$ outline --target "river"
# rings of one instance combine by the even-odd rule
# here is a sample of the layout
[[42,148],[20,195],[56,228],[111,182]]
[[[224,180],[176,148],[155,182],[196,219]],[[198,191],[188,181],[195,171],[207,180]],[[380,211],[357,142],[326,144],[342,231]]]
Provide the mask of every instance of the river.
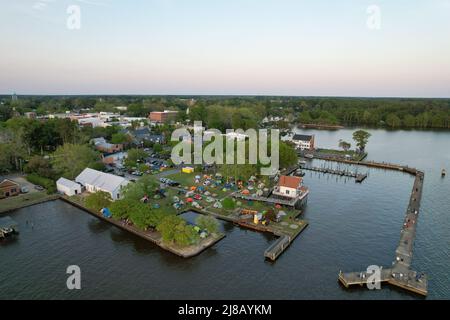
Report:
[[[311,223],[275,263],[264,261],[263,252],[275,238],[268,235],[242,229],[227,223],[222,223],[226,238],[199,256],[184,260],[152,244],[100,221],[80,210],[60,201],[50,202],[18,210],[10,214],[20,225],[21,233],[15,241],[0,244],[0,298],[27,299],[286,299],[422,299],[418,296],[388,286],[372,291],[362,288],[347,290],[337,282],[338,271],[361,271],[373,264],[387,266],[392,263],[414,178],[404,173],[359,167],[358,171],[370,173],[362,184],[357,184],[351,179],[308,172],[304,178],[311,191],[303,217]],[[412,268],[427,273],[429,278],[428,299],[450,299],[450,177],[442,178],[440,174],[442,168],[450,169],[450,132],[420,131],[389,131],[369,130],[372,134],[367,148],[369,160],[386,161],[413,166],[425,171],[425,181],[421,212],[419,219]],[[297,130],[301,133],[315,134],[317,147],[336,148],[340,138],[350,142],[353,130],[344,129],[336,131]],[[77,264],[81,269],[81,290],[67,290],[66,285],[66,267]],[[323,162],[314,160],[313,164],[321,166]]]

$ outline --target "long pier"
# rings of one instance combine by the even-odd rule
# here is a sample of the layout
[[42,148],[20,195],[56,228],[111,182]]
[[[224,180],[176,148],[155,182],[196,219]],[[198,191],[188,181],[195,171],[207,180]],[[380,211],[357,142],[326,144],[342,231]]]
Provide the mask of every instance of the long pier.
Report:
[[[357,165],[361,165],[390,170],[395,170],[405,172],[415,176],[414,183],[401,232],[399,244],[395,252],[396,254],[394,262],[390,268],[382,269],[381,275],[379,281],[388,283],[415,293],[426,296],[427,294],[428,280],[425,274],[410,270],[413,253],[413,247],[420,207],[423,188],[424,172],[411,167],[398,165],[387,163],[382,163],[371,161],[357,161],[342,159],[325,159],[330,161],[334,161]],[[347,273],[339,272],[339,281],[346,287],[358,284],[363,285],[367,284],[369,275],[365,272],[355,272]]]

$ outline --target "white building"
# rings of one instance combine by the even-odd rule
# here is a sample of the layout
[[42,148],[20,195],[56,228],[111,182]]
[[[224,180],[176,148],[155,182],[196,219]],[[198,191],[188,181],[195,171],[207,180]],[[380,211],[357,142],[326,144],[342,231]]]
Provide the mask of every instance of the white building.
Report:
[[75,182],[62,177],[56,181],[56,184],[58,192],[62,193],[68,196],[72,196],[74,195],[81,194],[82,190],[81,189],[81,185]]
[[291,176],[281,176],[278,182],[278,185],[274,188],[273,193],[275,195],[281,196],[289,198],[294,198],[298,196],[300,194],[302,185],[302,179],[301,177]]
[[109,193],[113,201],[121,198],[122,194],[122,189],[130,182],[126,179],[115,175],[102,172],[92,169],[86,167],[74,180],[79,183],[86,188],[88,192],[94,193],[98,191],[103,191]]
[[315,136],[313,135],[307,135],[295,134],[292,139],[298,149],[303,150],[312,150],[316,147],[314,146],[315,140]]

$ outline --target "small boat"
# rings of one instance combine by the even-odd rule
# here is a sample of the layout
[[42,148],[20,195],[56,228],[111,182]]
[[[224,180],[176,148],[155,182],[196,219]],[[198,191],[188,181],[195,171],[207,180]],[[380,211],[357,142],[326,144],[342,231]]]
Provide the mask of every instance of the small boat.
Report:
[[18,234],[18,224],[8,216],[4,217],[0,217],[0,240],[8,238],[15,234]]
[[446,175],[446,170],[444,169],[442,169],[441,174],[442,177],[445,177]]
[[15,235],[15,230],[12,228],[0,228],[0,238],[7,238],[13,235],[14,233]]

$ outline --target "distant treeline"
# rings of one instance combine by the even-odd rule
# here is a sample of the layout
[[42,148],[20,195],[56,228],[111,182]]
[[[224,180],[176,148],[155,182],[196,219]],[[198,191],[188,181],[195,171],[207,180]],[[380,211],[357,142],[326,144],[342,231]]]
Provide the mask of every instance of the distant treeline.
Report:
[[[0,121],[5,121],[18,113],[34,111],[39,115],[75,110],[90,109],[94,111],[117,111],[116,106],[127,106],[127,111],[122,110],[119,112],[132,116],[147,116],[149,112],[168,109],[181,111],[178,120],[202,120],[208,127],[221,129],[254,127],[266,116],[280,116],[286,119],[285,123],[277,123],[281,127],[297,123],[398,128],[433,128],[450,129],[450,99],[374,98],[297,97],[241,96],[20,96],[13,100],[11,96],[0,96]],[[189,116],[185,111],[189,108]]]

